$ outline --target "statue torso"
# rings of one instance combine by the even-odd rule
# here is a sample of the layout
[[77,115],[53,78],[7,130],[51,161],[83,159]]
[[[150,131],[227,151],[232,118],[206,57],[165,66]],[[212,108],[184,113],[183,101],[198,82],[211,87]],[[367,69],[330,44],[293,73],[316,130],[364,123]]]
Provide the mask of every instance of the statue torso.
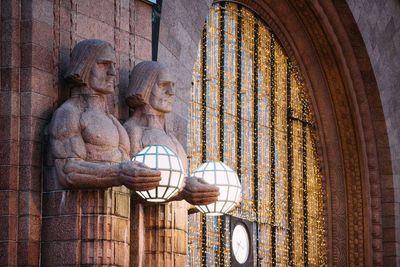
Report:
[[[163,145],[167,146],[172,150],[177,153],[183,164],[186,171],[187,169],[187,156],[185,151],[183,147],[179,141],[171,134],[166,132],[162,129],[153,127],[148,127],[137,125],[134,120],[134,118],[130,118],[124,125],[127,130],[128,134],[131,144],[131,157],[138,152],[146,146],[151,145]],[[132,147],[135,143],[139,143],[137,147]]]
[[78,97],[70,100],[68,104],[76,107],[75,112],[79,112],[79,126],[81,130],[81,136],[86,149],[86,157],[84,160],[93,162],[116,163],[120,163],[129,159],[129,138],[124,128],[115,117],[101,110],[87,107],[82,99]]
[[126,151],[129,147],[129,141],[125,130],[120,124],[112,115],[96,110],[86,109],[81,115],[80,123],[82,128],[82,137],[85,143],[87,151],[87,156],[86,160],[91,161],[99,161],[119,163],[128,160]]

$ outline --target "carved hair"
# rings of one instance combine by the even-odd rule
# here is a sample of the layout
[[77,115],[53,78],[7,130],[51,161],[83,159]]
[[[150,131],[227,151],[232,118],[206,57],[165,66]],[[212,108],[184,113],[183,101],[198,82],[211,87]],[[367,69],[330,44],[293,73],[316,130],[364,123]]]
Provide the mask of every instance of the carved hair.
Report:
[[80,42],[73,48],[69,65],[66,72],[65,77],[66,81],[68,82],[70,87],[75,87],[87,85],[88,80],[90,72],[92,68],[93,64],[95,64],[97,59],[103,52],[107,47],[113,48],[108,42],[102,40],[96,39],[89,39]]
[[132,108],[149,104],[149,100],[152,88],[157,81],[158,76],[162,69],[166,69],[165,65],[159,62],[155,61],[143,61],[134,67],[132,71],[130,76],[130,80],[126,95],[126,101],[128,105]]

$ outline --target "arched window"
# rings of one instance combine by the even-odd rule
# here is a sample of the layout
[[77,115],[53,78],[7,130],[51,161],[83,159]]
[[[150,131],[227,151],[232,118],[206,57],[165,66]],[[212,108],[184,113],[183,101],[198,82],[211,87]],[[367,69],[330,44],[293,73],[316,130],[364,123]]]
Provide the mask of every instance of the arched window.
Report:
[[[212,160],[223,161],[237,171],[242,184],[242,200],[239,207],[229,215],[217,217],[207,216],[197,213],[189,216],[188,266],[233,266],[244,259],[247,263],[252,261],[255,266],[319,266],[326,265],[326,247],[324,227],[322,180],[315,142],[315,130],[306,92],[293,62],[290,61],[275,34],[256,14],[244,7],[234,3],[223,2],[212,6],[203,31],[198,55],[194,68],[192,93],[188,132],[188,153],[191,158],[191,171],[203,162]],[[236,257],[231,245],[233,228],[241,223],[249,234],[250,250],[242,259]]]

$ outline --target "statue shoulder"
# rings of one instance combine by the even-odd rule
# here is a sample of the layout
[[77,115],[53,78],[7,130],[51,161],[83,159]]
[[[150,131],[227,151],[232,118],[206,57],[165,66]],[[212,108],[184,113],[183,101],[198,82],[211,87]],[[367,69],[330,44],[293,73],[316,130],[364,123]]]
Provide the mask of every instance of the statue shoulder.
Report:
[[175,146],[176,150],[176,152],[180,158],[184,166],[185,170],[186,170],[188,166],[187,165],[187,155],[185,149],[181,143],[175,136],[173,133],[169,132],[168,134],[173,142]]
[[123,125],[128,135],[130,143],[130,155],[131,157],[141,150],[143,147],[142,136],[143,138],[144,127],[140,125],[139,125],[135,122],[134,118],[129,118]]
[[55,159],[78,158],[82,159],[86,157],[86,150],[84,141],[81,133],[82,129],[80,121],[82,112],[79,105],[71,99],[69,99],[56,110],[49,125],[50,142],[52,153]]
[[81,111],[79,107],[76,102],[70,99],[61,105],[54,113],[52,119],[50,123],[49,128],[50,137],[60,139],[68,138],[73,135],[80,131],[80,123]]
[[136,122],[133,118],[129,118],[123,125],[128,134],[129,137],[134,136],[140,135],[143,133],[144,129],[144,127],[136,123]]

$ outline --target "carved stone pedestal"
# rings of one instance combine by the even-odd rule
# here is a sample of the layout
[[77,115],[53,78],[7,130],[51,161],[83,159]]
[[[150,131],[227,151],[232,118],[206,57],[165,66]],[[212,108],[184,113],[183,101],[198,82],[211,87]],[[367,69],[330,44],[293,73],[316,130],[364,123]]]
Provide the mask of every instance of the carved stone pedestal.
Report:
[[[143,260],[141,265],[137,262],[132,264],[131,266],[146,266],[163,267],[186,266],[187,248],[187,212],[188,204],[184,201],[174,202],[166,204],[144,204],[143,209],[144,220],[143,227],[145,230],[144,240],[145,240]],[[133,239],[132,241],[134,251],[140,251],[140,242],[136,243]],[[133,210],[137,210],[139,205],[136,205]]]
[[[129,246],[130,236],[129,232],[130,218],[130,195],[129,191],[125,186],[109,188],[105,190],[62,190],[55,188],[48,190],[43,195],[44,211],[43,215],[42,248],[42,255],[41,266],[54,266],[58,265],[67,266],[89,265],[92,266],[96,265],[129,266]],[[48,186],[53,183],[47,183]]]

